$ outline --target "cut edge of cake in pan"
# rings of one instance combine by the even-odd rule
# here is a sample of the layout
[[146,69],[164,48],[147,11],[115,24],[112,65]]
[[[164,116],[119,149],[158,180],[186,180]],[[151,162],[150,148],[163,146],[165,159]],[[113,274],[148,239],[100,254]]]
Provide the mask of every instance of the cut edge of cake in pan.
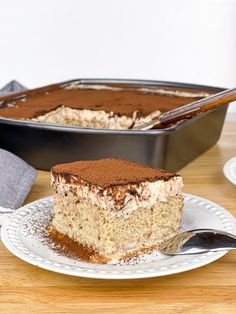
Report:
[[183,202],[182,188],[183,184],[181,176],[125,160],[113,159],[103,159],[95,161],[82,161],[59,165],[52,168],[52,184],[54,191],[54,216],[50,229],[53,236],[60,240],[65,242],[70,239],[87,250],[89,257],[88,261],[99,263],[113,263],[157,248],[161,242],[178,233],[182,216]]
[[75,109],[63,106],[57,107],[57,109],[31,119],[32,121],[46,123],[65,125],[77,126],[85,128],[91,128],[114,129],[130,129],[133,127],[149,121],[160,116],[161,112],[157,110],[148,115],[143,117],[139,115],[138,111],[133,112],[132,116],[118,115],[113,112],[107,112],[103,110],[77,109]]

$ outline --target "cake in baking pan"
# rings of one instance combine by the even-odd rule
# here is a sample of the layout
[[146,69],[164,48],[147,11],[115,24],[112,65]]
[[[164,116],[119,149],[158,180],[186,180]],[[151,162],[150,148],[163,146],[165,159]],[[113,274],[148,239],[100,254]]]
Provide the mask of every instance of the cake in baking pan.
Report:
[[42,88],[30,91],[11,100],[0,106],[0,117],[15,119],[28,120],[41,123],[64,125],[68,125],[91,128],[114,129],[129,129],[157,117],[162,113],[192,102],[209,94],[201,91],[188,89],[178,89],[156,86],[151,87],[113,84],[84,84],[74,82],[62,85],[53,85],[47,88]]

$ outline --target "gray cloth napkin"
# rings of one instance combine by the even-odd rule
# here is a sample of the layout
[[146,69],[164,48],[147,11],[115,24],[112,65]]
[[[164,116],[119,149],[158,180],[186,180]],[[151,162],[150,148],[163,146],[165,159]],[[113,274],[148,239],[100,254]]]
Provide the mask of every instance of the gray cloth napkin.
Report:
[[11,213],[22,205],[32,186],[35,180],[37,174],[36,170],[21,159],[13,154],[0,148],[0,227],[3,220],[7,215]]

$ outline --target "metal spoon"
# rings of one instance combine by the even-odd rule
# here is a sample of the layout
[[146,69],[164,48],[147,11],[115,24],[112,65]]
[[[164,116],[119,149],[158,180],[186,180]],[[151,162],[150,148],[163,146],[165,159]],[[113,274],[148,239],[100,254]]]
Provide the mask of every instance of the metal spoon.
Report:
[[154,127],[164,127],[172,123],[174,123],[183,119],[187,119],[192,117],[203,112],[213,109],[226,104],[232,101],[236,100],[236,88],[228,89],[221,92],[204,98],[191,103],[169,111],[164,113],[157,117],[145,123],[140,124],[132,128],[132,130],[146,130],[150,129]]
[[197,254],[209,252],[223,251],[227,250],[236,249],[236,236],[232,234],[223,231],[212,229],[194,229],[196,230],[191,230],[183,232],[169,239],[160,245],[159,250],[162,254],[172,255],[176,255]]

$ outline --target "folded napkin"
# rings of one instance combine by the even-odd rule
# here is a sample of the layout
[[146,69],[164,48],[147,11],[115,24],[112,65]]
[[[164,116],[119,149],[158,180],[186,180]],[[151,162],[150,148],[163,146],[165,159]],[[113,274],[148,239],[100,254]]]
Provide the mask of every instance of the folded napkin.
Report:
[[0,90],[0,96],[8,95],[9,94],[19,92],[26,90],[26,87],[22,85],[22,84],[15,80],[13,80],[11,81],[3,87]]
[[22,205],[32,186],[35,180],[37,174],[36,170],[21,159],[13,154],[0,148],[0,227],[2,223],[4,218]]

